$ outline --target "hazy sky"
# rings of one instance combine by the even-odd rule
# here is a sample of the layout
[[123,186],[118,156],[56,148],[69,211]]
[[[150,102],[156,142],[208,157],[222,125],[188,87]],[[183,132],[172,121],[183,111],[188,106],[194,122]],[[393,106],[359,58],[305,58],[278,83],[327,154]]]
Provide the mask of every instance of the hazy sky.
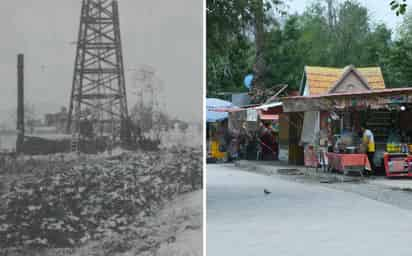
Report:
[[[397,25],[402,21],[402,18],[396,16],[395,12],[391,11],[389,6],[390,0],[356,0],[365,6],[369,9],[371,17],[374,22],[382,22],[388,25],[391,29],[395,29]],[[305,9],[306,5],[313,1],[301,0],[286,0],[290,8],[291,13],[296,11],[300,13]],[[412,0],[406,0],[410,7],[412,4]],[[343,0],[338,1],[343,3]]]
[[[0,10],[0,30],[2,34],[0,45],[0,73],[2,89],[0,96],[0,117],[2,122],[16,106],[16,55],[20,52],[25,53],[26,98],[30,103],[35,104],[37,111],[42,114],[46,112],[57,112],[61,106],[68,106],[72,80],[75,51],[75,46],[70,43],[77,40],[77,33],[80,16],[81,0],[15,0],[11,1],[3,1]],[[156,70],[157,78],[163,81],[166,108],[173,115],[185,120],[201,121],[202,115],[202,26],[202,0],[176,0],[172,1],[158,0],[119,0],[119,7],[125,69],[135,69],[147,64]],[[133,72],[126,72],[126,80],[128,93],[132,85]],[[129,94],[129,102],[133,102],[133,97]]]

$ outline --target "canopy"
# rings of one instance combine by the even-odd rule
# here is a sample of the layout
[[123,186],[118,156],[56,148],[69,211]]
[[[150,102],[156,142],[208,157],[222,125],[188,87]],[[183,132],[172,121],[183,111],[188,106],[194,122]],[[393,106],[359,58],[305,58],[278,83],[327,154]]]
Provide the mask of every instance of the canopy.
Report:
[[228,109],[237,107],[235,106],[230,102],[215,98],[207,98],[206,101],[206,111],[207,109],[206,116],[207,122],[216,122],[224,120],[228,118],[228,113],[226,112],[221,111],[221,109]]
[[269,120],[278,121],[279,119],[279,115],[275,114],[273,114],[260,110],[258,111],[259,115],[259,118],[262,120]]
[[368,108],[373,109],[379,109],[386,108],[387,105],[396,104],[407,104],[412,103],[412,88],[395,88],[389,89],[352,92],[334,93],[321,95],[288,97],[282,98],[284,112],[297,112],[320,111],[324,110],[329,111],[349,109],[364,109]]

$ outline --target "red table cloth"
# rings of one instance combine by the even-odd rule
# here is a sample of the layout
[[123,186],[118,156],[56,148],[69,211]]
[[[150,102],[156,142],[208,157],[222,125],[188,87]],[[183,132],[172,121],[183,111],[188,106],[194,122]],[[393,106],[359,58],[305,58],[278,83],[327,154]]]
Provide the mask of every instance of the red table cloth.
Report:
[[332,169],[342,172],[348,167],[363,167],[367,170],[371,170],[371,167],[370,163],[366,154],[345,154],[331,153],[327,153],[329,167]]

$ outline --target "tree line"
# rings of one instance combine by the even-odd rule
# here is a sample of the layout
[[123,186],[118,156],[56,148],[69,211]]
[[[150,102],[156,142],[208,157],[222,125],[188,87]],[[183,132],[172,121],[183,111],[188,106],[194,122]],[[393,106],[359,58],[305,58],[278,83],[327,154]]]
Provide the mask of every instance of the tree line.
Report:
[[358,67],[373,66],[381,66],[387,87],[399,87],[412,86],[412,12],[406,12],[406,4],[402,1],[384,2],[382,8],[391,8],[399,15],[404,14],[403,21],[399,28],[392,30],[383,23],[378,23],[373,20],[368,7],[354,0],[348,0],[339,2],[335,0],[316,0],[306,7],[305,11],[301,14],[287,13],[287,4],[278,0],[265,1],[261,0],[207,0],[207,93],[209,97],[216,96],[223,92],[241,92],[246,90],[243,85],[243,78],[248,74],[254,73],[253,85],[262,88],[273,86],[277,84],[288,84],[290,89],[298,89],[305,65],[341,67],[352,64]]

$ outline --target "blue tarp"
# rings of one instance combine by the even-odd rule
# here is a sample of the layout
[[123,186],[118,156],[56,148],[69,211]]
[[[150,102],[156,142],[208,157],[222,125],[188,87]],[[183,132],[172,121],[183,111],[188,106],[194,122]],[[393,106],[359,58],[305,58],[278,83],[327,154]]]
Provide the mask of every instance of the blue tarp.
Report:
[[211,111],[211,109],[218,108],[231,108],[236,107],[230,102],[215,98],[207,98],[206,101],[206,111],[207,109],[206,116],[207,122],[216,122],[224,120],[228,118],[228,113],[226,112],[219,112]]

